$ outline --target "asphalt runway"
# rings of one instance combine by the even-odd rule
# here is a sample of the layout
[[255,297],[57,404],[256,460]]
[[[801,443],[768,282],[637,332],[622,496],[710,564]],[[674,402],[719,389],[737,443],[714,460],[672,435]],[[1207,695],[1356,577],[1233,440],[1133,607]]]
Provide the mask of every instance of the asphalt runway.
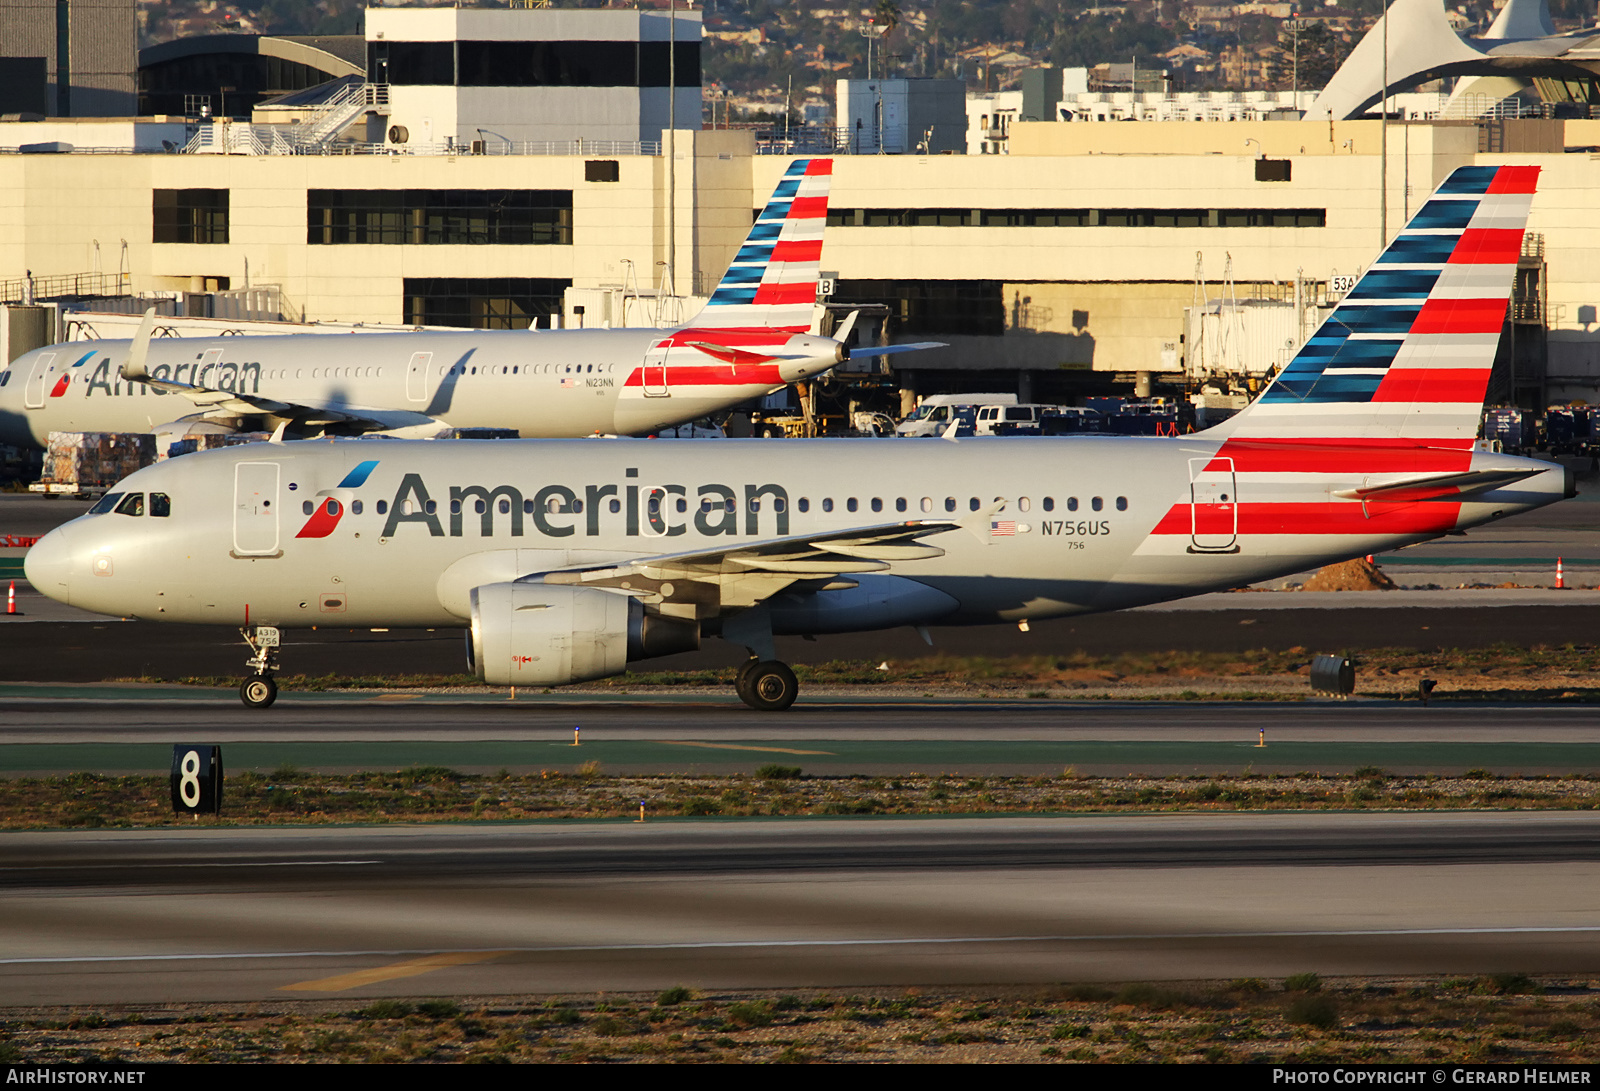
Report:
[[930,820],[706,821],[405,829],[10,834],[0,844],[0,978],[8,1004],[94,1004],[623,990],[943,985],[1346,974],[1600,972],[1600,815],[1242,815]]
[[[1366,606],[1351,599],[1390,598],[1379,593],[1325,595],[1345,601],[1301,609],[1265,603],[1259,608],[1139,610],[1035,623],[1026,634],[1009,625],[935,629],[931,648],[912,629],[777,640],[778,656],[789,663],[812,664],[842,660],[895,662],[939,656],[1039,656],[1149,654],[1171,651],[1243,652],[1262,648],[1346,652],[1379,647],[1440,648],[1592,644],[1600,632],[1600,593],[1571,592],[1573,605],[1514,603],[1504,605]],[[92,623],[50,622],[0,624],[0,681],[93,682],[150,677],[230,676],[244,679],[247,651],[235,632],[224,628],[107,620]],[[464,630],[321,630],[286,632],[281,659],[285,675],[465,674]],[[708,639],[701,651],[632,663],[630,673],[732,667],[744,661],[745,651],[718,639]],[[1289,595],[1228,595],[1232,599],[1281,599]],[[1460,597],[1497,592],[1459,592]]]
[[169,770],[173,744],[219,744],[228,770],[269,772],[284,765],[330,773],[442,765],[469,773],[571,771],[591,762],[614,774],[749,773],[768,763],[798,765],[811,775],[1057,775],[1067,766],[1082,774],[1344,773],[1373,765],[1397,774],[1458,774],[1474,769],[1534,775],[1600,772],[1600,708],[1578,705],[1415,704],[1379,701],[1283,703],[1085,702],[1031,700],[817,699],[780,715],[754,715],[731,696],[677,695],[649,700],[601,695],[585,701],[558,694],[527,697],[424,695],[291,695],[267,711],[246,709],[226,692],[133,687],[75,689],[0,684],[0,775],[17,776],[79,772],[158,775]]

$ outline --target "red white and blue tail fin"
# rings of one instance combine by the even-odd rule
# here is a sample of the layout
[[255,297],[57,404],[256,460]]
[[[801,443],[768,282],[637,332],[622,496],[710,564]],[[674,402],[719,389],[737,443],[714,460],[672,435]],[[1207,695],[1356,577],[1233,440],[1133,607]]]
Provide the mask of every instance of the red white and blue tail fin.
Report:
[[816,296],[832,166],[832,159],[797,159],[790,165],[704,309],[688,324],[698,329],[727,328],[780,330],[802,334],[810,329]]
[[1513,285],[1525,227],[1539,171],[1535,166],[1470,166],[1456,169],[1390,244],[1257,401],[1212,433],[1232,439],[1402,440],[1422,446],[1465,447],[1474,440]]

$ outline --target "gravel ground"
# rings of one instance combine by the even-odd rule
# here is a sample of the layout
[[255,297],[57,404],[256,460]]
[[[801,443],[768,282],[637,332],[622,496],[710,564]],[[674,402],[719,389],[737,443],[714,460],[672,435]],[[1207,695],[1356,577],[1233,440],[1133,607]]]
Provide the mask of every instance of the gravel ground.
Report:
[[1589,1064],[1600,1041],[1600,981],[1510,976],[1446,979],[1343,979],[1325,982],[1305,973],[1285,980],[1032,988],[698,993],[684,988],[662,993],[524,997],[126,1006],[110,1009],[0,1009],[0,1062],[38,1064],[80,1063],[269,1062],[904,1063],[1197,1062]]

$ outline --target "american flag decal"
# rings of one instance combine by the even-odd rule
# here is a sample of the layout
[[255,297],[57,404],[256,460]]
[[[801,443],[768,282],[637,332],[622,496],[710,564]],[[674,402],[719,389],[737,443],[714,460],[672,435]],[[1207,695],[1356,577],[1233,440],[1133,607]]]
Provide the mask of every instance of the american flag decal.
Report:
[[993,520],[991,523],[991,536],[1015,536],[1017,528],[1016,522],[1011,520]]
[[578,380],[571,378],[564,378],[559,381],[562,388],[569,388],[578,386]]

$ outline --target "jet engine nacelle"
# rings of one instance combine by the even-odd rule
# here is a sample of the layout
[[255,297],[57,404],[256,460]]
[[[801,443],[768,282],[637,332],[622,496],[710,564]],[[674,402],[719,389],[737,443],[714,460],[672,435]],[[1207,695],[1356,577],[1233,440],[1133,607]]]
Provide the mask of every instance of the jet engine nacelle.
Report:
[[636,598],[602,590],[517,582],[483,585],[471,591],[471,625],[469,633],[469,667],[477,677],[492,685],[555,686],[622,674],[628,661],[698,649],[700,632],[698,623],[647,615]]
[[240,421],[236,418],[209,418],[201,414],[195,414],[157,425],[151,429],[156,438],[156,449],[164,455],[173,443],[188,438],[210,434],[232,435],[240,432]]

